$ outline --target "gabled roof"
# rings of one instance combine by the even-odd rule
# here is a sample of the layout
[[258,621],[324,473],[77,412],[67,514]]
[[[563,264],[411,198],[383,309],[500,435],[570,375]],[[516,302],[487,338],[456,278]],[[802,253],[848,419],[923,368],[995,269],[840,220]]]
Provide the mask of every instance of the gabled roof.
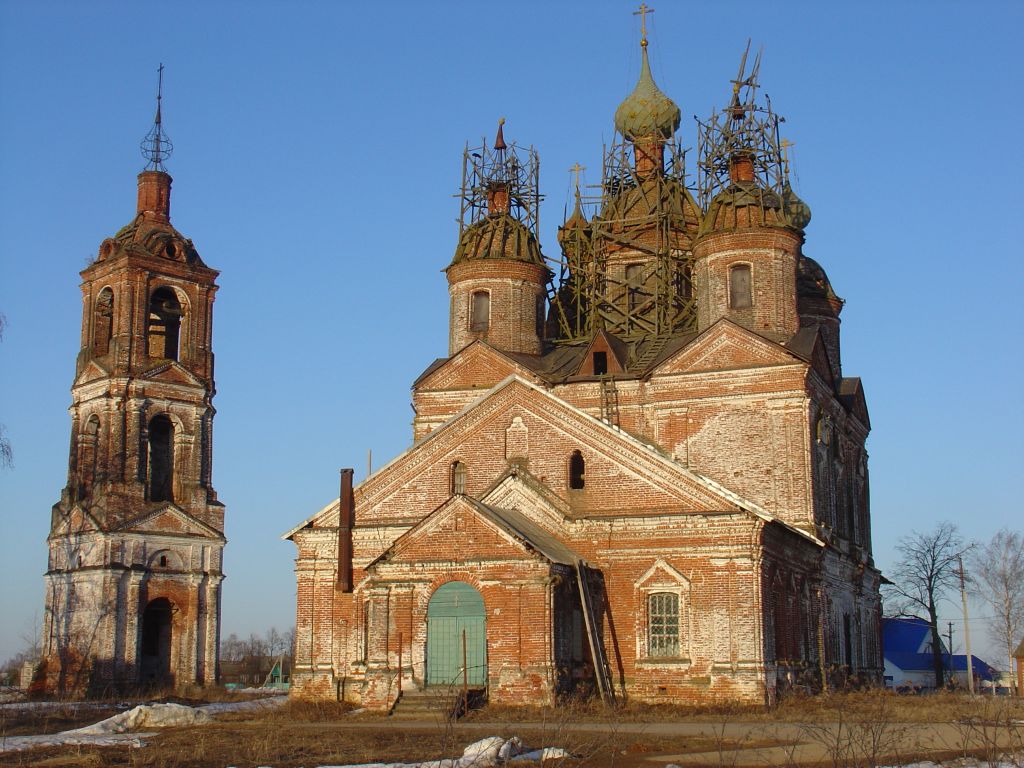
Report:
[[[454,385],[458,388],[460,384],[457,377],[470,366],[476,379],[482,370],[489,370],[493,372],[495,381],[499,381],[511,374],[517,373],[523,376],[539,376],[539,357],[524,355],[514,355],[498,349],[479,339],[475,339],[449,357],[436,359],[413,383],[413,390],[428,382],[442,389]],[[441,372],[449,370],[447,377]]]
[[1019,659],[1024,659],[1024,638],[1021,642],[1017,647],[1013,654],[1014,658]]
[[388,549],[367,565],[368,570],[380,562],[390,560],[426,532],[458,508],[467,508],[488,524],[522,547],[525,554],[536,553],[553,564],[574,565],[580,558],[573,550],[555,536],[522,514],[513,510],[495,508],[465,494],[452,497],[395,540]]
[[884,617],[882,621],[884,655],[889,658],[891,653],[909,653],[920,654],[929,641],[930,626],[927,620],[917,617]]
[[866,427],[870,428],[870,422],[862,382],[859,377],[848,377],[840,379],[837,389],[838,398],[847,411],[859,419]]
[[[650,483],[658,488],[694,503],[699,510],[703,504],[707,509],[744,511],[767,522],[773,522],[818,546],[825,546],[822,541],[808,532],[780,520],[755,503],[728,489],[719,483],[680,464],[652,445],[579,409],[545,389],[515,375],[512,375],[471,402],[461,411],[368,477],[356,488],[358,492],[376,484],[399,481],[394,472],[416,453],[425,451],[438,441],[449,440],[472,414],[486,402],[503,394],[507,389],[519,388],[546,403],[546,418],[571,418],[580,426],[596,432],[594,436],[607,452],[623,454],[632,453],[634,461],[642,461],[652,472]],[[337,525],[325,521],[337,515],[338,501],[334,500],[319,511],[285,533],[282,538],[287,539],[319,518],[324,520],[324,525]]]
[[661,356],[657,366],[651,369],[651,373],[733,370],[806,361],[794,354],[791,350],[775,341],[754,332],[726,318],[722,318],[683,346],[676,348],[669,356]]

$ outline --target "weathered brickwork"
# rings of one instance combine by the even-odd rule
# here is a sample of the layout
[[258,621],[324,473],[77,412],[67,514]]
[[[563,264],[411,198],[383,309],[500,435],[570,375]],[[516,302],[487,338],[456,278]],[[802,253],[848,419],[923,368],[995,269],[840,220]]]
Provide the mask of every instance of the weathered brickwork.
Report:
[[212,310],[217,272],[204,265],[191,243],[169,225],[170,177],[162,171],[146,171],[139,175],[138,213],[131,224],[101,244],[96,260],[82,272],[83,312],[81,345],[72,392],[72,423],[68,483],[52,512],[43,637],[44,658],[41,672],[49,689],[64,694],[99,694],[145,685],[211,684],[217,677],[224,510],[212,486],[213,359],[212,352]]
[[[749,148],[740,147],[729,161],[737,176],[703,211],[669,179],[657,161],[680,113],[651,81],[645,54],[641,84],[616,115],[616,127],[633,147],[636,184],[609,194],[593,229],[578,208],[559,234],[562,247],[594,238],[574,253],[576,270],[605,270],[593,284],[609,319],[620,309],[624,323],[588,321],[586,338],[559,333],[534,312],[547,280],[533,235],[501,205],[462,233],[448,276],[451,301],[449,357],[434,361],[413,384],[414,446],[355,487],[353,505],[332,502],[285,535],[297,545],[297,648],[292,691],[297,697],[343,699],[386,711],[411,688],[452,685],[484,689],[491,702],[548,703],[567,693],[598,693],[606,684],[615,697],[657,702],[767,702],[793,688],[812,690],[879,681],[879,574],[872,562],[865,441],[870,427],[860,380],[842,376],[839,349],[839,300],[820,266],[801,253],[810,210],[791,191],[761,191]],[[688,299],[691,275],[696,315],[665,330],[639,331],[634,319],[670,316]],[[666,265],[675,282],[660,294],[658,270]],[[503,195],[510,182],[503,176],[484,181]],[[593,313],[592,298],[576,296],[577,310]]]

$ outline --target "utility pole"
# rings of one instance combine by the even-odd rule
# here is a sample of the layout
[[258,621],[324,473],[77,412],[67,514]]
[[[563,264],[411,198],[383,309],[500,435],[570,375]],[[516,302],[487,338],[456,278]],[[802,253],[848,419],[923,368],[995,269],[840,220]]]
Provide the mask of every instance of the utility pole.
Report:
[[962,556],[958,554],[960,586],[962,601],[965,636],[966,665],[969,691],[973,696],[974,692],[973,667],[969,632],[967,599],[965,587],[965,575],[963,565]]
[[951,686],[953,682],[953,622],[949,620],[948,625],[947,639],[948,641],[948,647],[947,651],[948,655],[948,666],[949,678],[947,681],[947,686]]

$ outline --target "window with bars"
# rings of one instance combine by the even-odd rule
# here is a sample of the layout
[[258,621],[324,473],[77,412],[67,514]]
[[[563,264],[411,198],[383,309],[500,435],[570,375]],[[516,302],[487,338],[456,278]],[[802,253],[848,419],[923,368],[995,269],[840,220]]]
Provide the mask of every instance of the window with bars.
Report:
[[648,656],[653,657],[666,657],[671,658],[680,656],[679,595],[672,593],[655,593],[648,596]]

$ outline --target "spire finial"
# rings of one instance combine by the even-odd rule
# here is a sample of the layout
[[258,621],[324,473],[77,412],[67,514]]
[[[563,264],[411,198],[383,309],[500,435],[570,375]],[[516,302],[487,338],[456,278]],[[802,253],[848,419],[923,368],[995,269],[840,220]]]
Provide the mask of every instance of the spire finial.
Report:
[[632,13],[641,17],[641,44],[642,48],[646,49],[648,45],[646,30],[646,14],[654,12],[654,9],[647,6],[645,2],[641,2],[638,11]]
[[503,135],[503,126],[505,122],[505,117],[500,117],[498,123],[498,127],[494,145],[494,150],[505,150],[507,147]]
[[173,145],[163,129],[161,108],[162,102],[162,79],[164,66],[161,62],[158,69],[158,88],[156,112],[153,126],[142,141],[141,146],[142,154],[147,160],[146,170],[164,171],[163,162],[170,157],[173,151]]

